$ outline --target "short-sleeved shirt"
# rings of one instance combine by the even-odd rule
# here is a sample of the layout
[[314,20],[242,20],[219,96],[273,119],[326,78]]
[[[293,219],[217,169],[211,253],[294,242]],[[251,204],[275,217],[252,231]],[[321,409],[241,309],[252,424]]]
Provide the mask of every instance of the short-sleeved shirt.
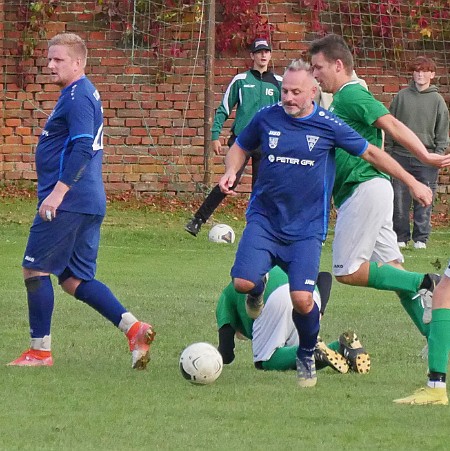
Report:
[[[378,147],[382,146],[382,131],[373,125],[379,118],[389,113],[388,109],[355,80],[344,85],[339,91],[334,94],[333,101],[330,107],[330,111],[340,118],[372,144]],[[333,197],[336,207],[340,207],[345,200],[350,196],[359,184],[375,177],[389,178],[389,176],[383,173],[364,160],[353,156],[339,148],[336,151],[336,178],[333,193]]]
[[247,212],[247,218],[263,216],[270,225],[270,231],[277,239],[289,242],[311,238],[325,239],[328,227],[329,208],[335,173],[335,147],[339,146],[356,156],[361,155],[369,145],[366,140],[333,114],[315,104],[312,113],[306,117],[294,118],[286,114],[280,103],[261,109],[237,138],[238,145],[248,153],[260,146],[262,155],[258,179],[253,189]]
[[106,208],[106,200],[102,177],[103,139],[103,112],[99,93],[94,86],[86,77],[82,77],[61,91],[58,101],[48,119],[39,139],[36,151],[36,165],[38,180],[38,195],[39,205],[51,192],[63,173],[66,164],[74,148],[75,140],[82,138],[89,138],[93,140],[93,156],[79,180],[75,183],[67,193],[58,209],[73,212],[100,215],[104,215]]

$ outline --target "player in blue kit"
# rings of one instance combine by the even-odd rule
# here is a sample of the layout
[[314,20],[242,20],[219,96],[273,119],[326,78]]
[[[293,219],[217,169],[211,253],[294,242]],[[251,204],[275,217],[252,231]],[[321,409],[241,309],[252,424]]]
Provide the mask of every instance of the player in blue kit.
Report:
[[103,111],[99,93],[84,73],[87,55],[86,45],[78,35],[68,33],[55,36],[49,43],[48,62],[52,81],[62,89],[57,104],[49,117],[39,140],[36,152],[36,165],[38,180],[38,212],[31,227],[22,265],[28,301],[31,342],[30,348],[8,365],[15,366],[53,366],[50,329],[54,303],[54,294],[50,274],[56,275],[63,290],[92,307],[126,334],[132,354],[132,368],[145,369],[149,359],[149,348],[155,334],[151,325],[139,321],[127,311],[106,285],[95,279],[96,265],[100,234],[100,228],[106,209],[106,199],[102,179],[103,137]]
[[262,156],[259,175],[250,199],[246,217],[247,224],[240,242],[231,274],[236,291],[247,294],[248,315],[255,319],[263,309],[264,276],[275,265],[280,266],[288,275],[293,306],[293,320],[299,335],[299,344],[296,361],[299,387],[313,387],[317,381],[313,354],[319,330],[319,310],[313,300],[312,293],[318,276],[322,243],[327,233],[331,191],[334,183],[335,165],[334,157],[335,147],[341,147],[352,155],[358,156],[405,181],[416,198],[425,203],[431,203],[431,190],[404,173],[400,165],[378,148],[370,144],[340,119],[318,106],[313,100],[318,88],[308,63],[296,59],[287,68],[283,77],[281,103],[264,108],[257,113],[249,124],[240,134],[225,158],[226,171],[219,183],[223,193],[231,194],[236,175],[247,154],[260,145]]

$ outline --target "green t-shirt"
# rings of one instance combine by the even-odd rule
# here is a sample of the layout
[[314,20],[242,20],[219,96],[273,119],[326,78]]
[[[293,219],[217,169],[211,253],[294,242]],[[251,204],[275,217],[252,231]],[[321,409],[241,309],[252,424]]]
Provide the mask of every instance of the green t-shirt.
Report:
[[[345,84],[335,95],[329,110],[345,121],[349,125],[372,144],[378,147],[382,146],[382,131],[373,125],[379,118],[389,113],[388,109],[356,81]],[[350,197],[360,183],[378,177],[389,179],[389,176],[383,173],[361,158],[353,156],[338,147],[336,153],[336,175],[333,194],[334,204],[338,209],[346,199]]]

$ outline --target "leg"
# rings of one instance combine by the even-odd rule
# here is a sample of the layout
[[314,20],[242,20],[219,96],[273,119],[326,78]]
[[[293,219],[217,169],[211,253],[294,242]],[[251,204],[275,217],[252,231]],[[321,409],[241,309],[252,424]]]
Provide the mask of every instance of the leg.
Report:
[[[427,243],[431,230],[431,223],[432,205],[423,208],[418,202],[414,201],[413,224],[413,229],[412,238],[415,243]],[[419,162],[417,162],[413,175],[417,178],[416,179],[427,185],[432,189],[434,198],[437,187],[438,169],[432,167],[426,166]]]
[[[197,236],[201,228],[202,224],[206,223],[211,216],[225,198],[225,194],[221,192],[219,185],[216,185],[210,192],[194,215],[194,217],[185,225],[185,230],[194,236]],[[238,185],[250,157],[248,155],[243,165],[236,175],[236,180],[233,186],[233,190]]]
[[412,404],[424,405],[429,404],[448,405],[448,397],[446,391],[446,377],[450,347],[450,263],[444,275],[444,276],[437,286],[434,293],[433,300],[433,310],[432,319],[430,327],[429,346],[429,373],[427,386],[418,390],[412,395],[408,397],[395,400],[394,402],[400,404]]
[[[410,216],[411,205],[413,200],[408,188],[404,183],[396,179],[392,179],[392,183],[394,195],[393,206],[393,228],[398,237],[396,241],[407,244],[411,237]],[[392,156],[406,171],[410,172],[410,163],[411,159],[410,157],[393,154]]]

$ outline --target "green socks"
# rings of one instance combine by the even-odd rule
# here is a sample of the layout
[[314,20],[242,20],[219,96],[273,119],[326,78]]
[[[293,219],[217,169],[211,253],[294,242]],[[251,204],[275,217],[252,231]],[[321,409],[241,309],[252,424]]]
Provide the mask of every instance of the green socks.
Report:
[[380,266],[375,262],[370,262],[368,282],[368,287],[374,288],[379,290],[394,291],[404,291],[414,293],[418,291],[425,275],[423,274],[401,270],[390,265],[386,264]]
[[431,372],[447,373],[450,347],[450,309],[441,308],[433,310],[432,315],[432,321],[430,324],[430,332],[428,340],[429,350],[428,363],[429,361],[429,368]]
[[420,296],[415,297],[415,294],[406,292],[399,293],[399,295],[401,304],[416,326],[417,328],[423,336],[428,337],[430,330],[430,324],[423,324],[423,315],[424,309],[422,305]]

